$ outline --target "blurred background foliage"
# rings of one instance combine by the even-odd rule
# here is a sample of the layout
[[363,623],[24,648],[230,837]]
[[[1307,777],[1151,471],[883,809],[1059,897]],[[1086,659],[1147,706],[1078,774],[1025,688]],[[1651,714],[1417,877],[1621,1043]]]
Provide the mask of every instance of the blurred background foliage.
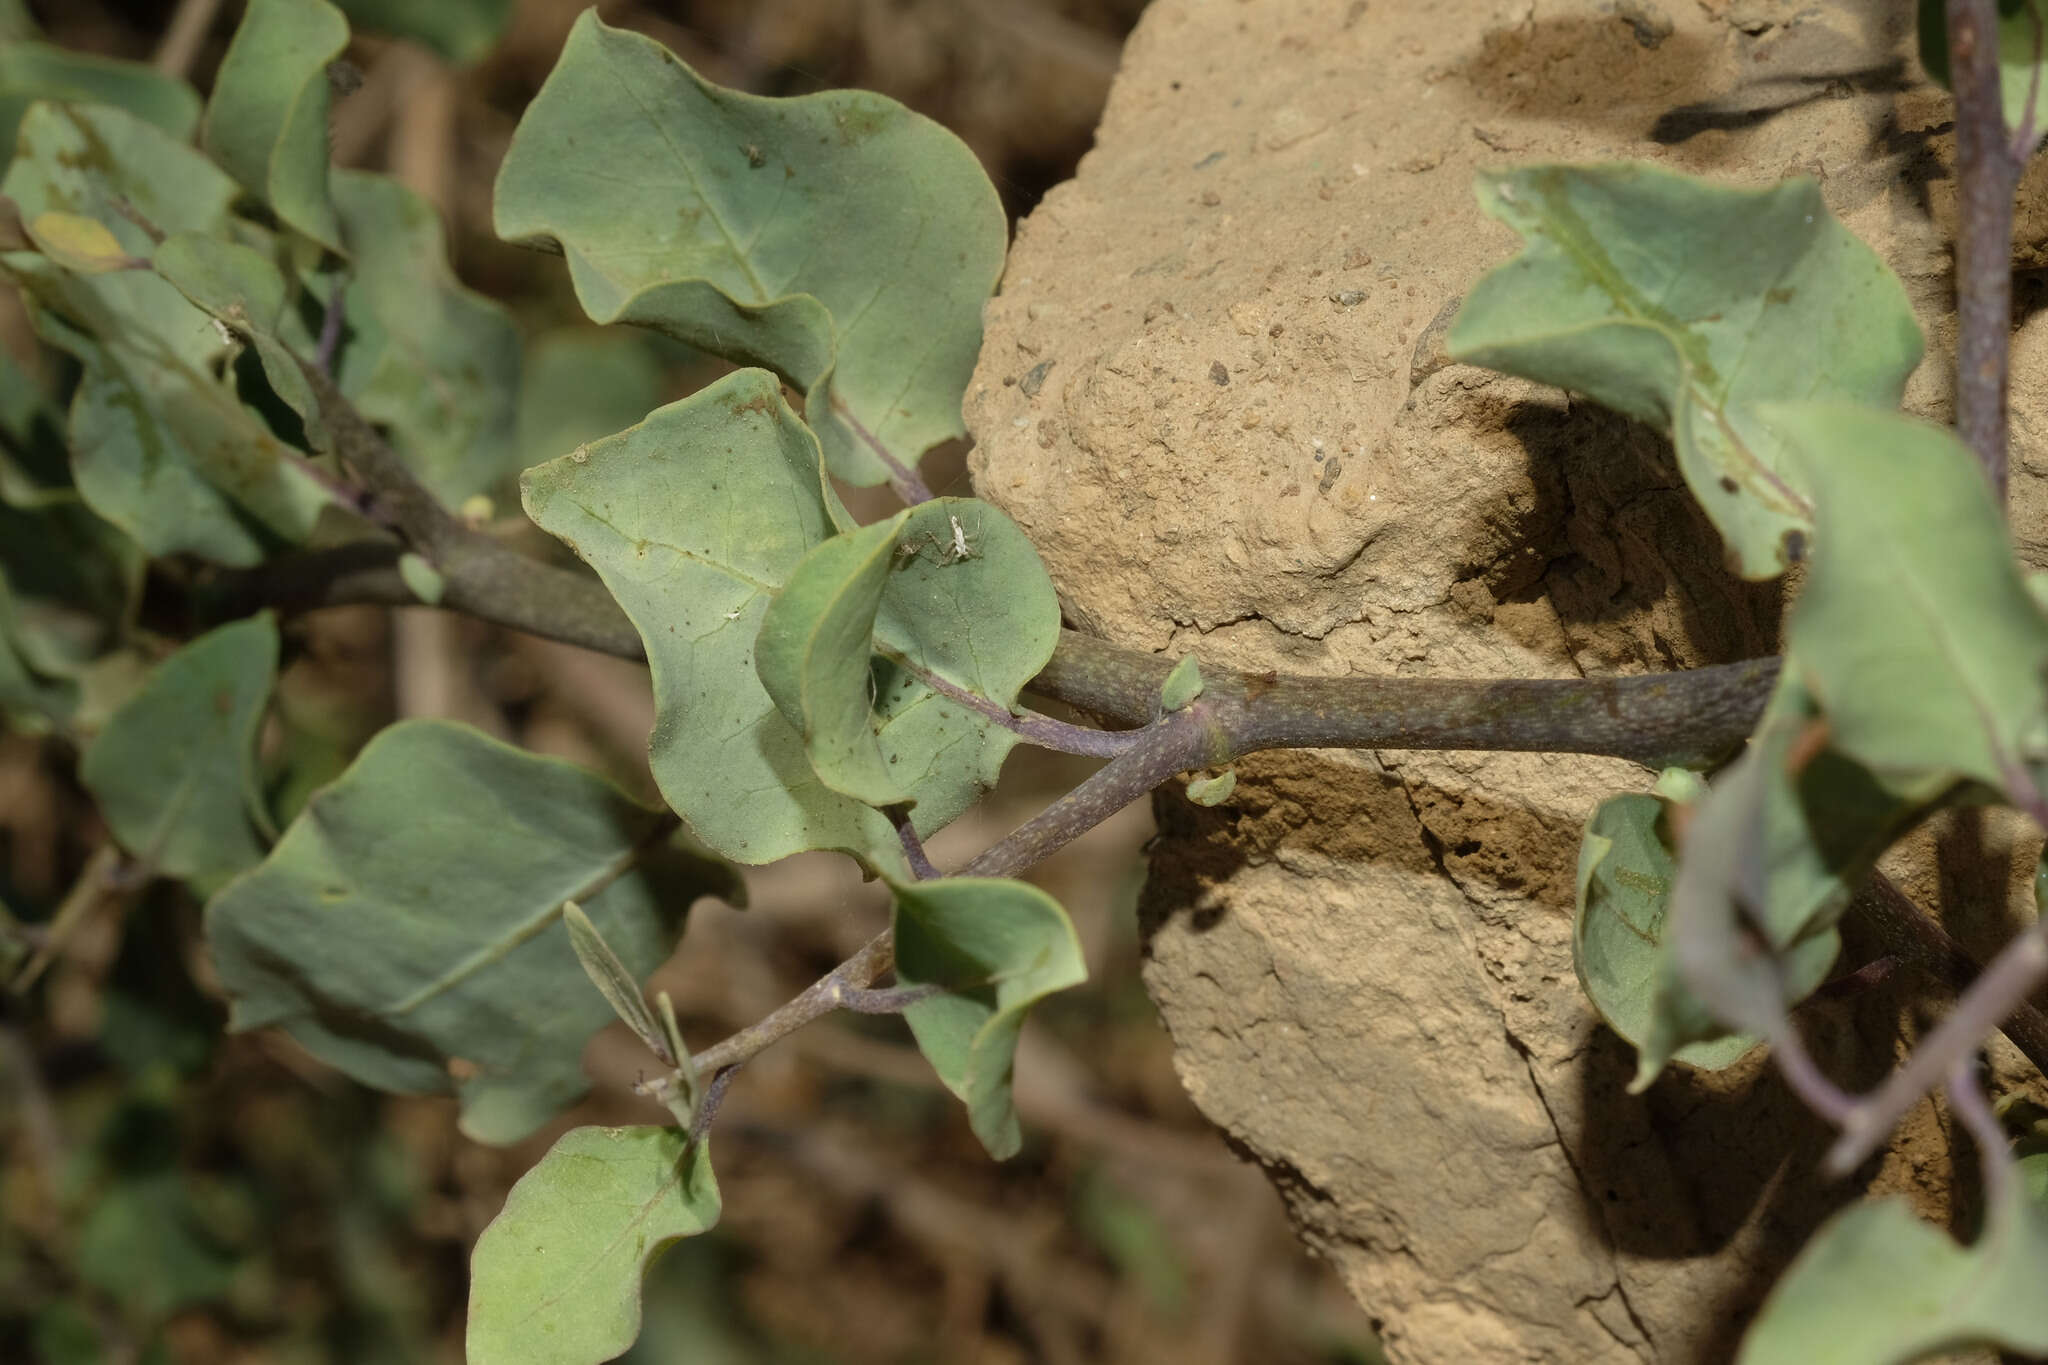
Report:
[[[1377,1360],[1370,1327],[1326,1271],[1301,1253],[1265,1180],[1226,1149],[1180,1092],[1167,1042],[1139,983],[1134,903],[1150,816],[1133,809],[1040,869],[1081,930],[1094,982],[1039,1007],[1019,1054],[1016,1091],[1027,1147],[1012,1163],[990,1163],[895,1021],[846,1016],[814,1026],[749,1066],[717,1129],[726,1219],[714,1235],[681,1244],[654,1271],[636,1365],[766,1362],[1321,1362]],[[453,1101],[375,1095],[340,1079],[277,1035],[224,1036],[225,1007],[200,946],[198,906],[167,882],[74,896],[111,845],[62,742],[0,730],[0,915],[15,914],[6,946],[51,958],[35,985],[0,1001],[0,1355],[42,1362],[457,1362],[469,1248],[514,1179],[572,1123],[662,1121],[632,1092],[639,1046],[616,1026],[591,1046],[594,1098],[525,1144],[496,1151],[457,1136]],[[1086,150],[1138,0],[678,0],[600,5],[606,22],[648,32],[719,83],[776,96],[851,85],[879,90],[943,122],[978,153],[1013,215],[1028,211]],[[651,799],[644,745],[653,714],[641,668],[430,612],[347,607],[287,621],[285,669],[263,745],[278,810],[288,814],[381,726],[405,716],[444,716],[599,768]],[[549,71],[580,0],[338,0],[357,27],[331,129],[338,162],[392,173],[441,208],[461,278],[510,306],[529,335],[581,321],[562,269],[489,235],[491,182],[520,111]],[[818,854],[752,874],[750,910],[699,906],[677,955],[659,975],[698,1045],[761,1016],[883,925],[886,903],[841,860]],[[68,49],[151,64],[207,88],[239,15],[234,0],[0,0],[0,37],[19,38],[28,22]],[[1078,761],[1020,750],[995,798],[934,842],[939,863],[960,862],[1087,771]],[[682,396],[719,373],[709,361],[653,339],[609,337],[623,406]],[[521,425],[550,456],[600,432],[549,431],[545,364],[521,396]],[[0,338],[11,362],[62,382],[10,296],[0,297]],[[966,492],[960,450],[926,464],[939,492]]]

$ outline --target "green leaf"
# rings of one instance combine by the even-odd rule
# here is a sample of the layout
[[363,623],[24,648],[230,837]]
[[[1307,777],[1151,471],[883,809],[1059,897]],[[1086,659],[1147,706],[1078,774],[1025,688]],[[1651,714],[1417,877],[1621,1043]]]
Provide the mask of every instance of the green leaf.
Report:
[[766,863],[807,848],[892,848],[896,835],[879,814],[820,785],[808,766],[799,734],[783,720],[754,673],[753,642],[766,606],[805,552],[834,532],[815,439],[784,405],[772,375],[745,369],[652,413],[640,425],[525,472],[521,487],[528,516],[588,561],[635,624],[648,650],[657,715],[649,750],[653,772],[666,800],[710,847],[746,863]]
[[75,52],[40,41],[8,41],[0,34],[0,169],[14,152],[17,129],[29,105],[40,99],[82,104],[114,105],[156,126],[180,142],[188,138],[199,118],[200,98],[184,81],[162,74],[147,64]]
[[[356,252],[344,299],[347,340],[335,358],[336,383],[366,418],[383,429],[400,457],[444,503],[455,507],[473,495],[493,490],[525,463],[514,429],[515,406],[521,386],[519,337],[504,309],[458,284],[447,262],[440,219],[426,201],[387,177],[338,170],[332,192],[344,235]],[[189,232],[171,237],[156,251],[155,268],[194,304],[253,341],[272,389],[301,416],[315,445],[325,445],[324,426],[295,356],[310,357],[315,340],[299,317],[292,291],[273,261],[249,247]],[[317,273],[307,279],[323,291],[312,302],[323,311],[334,282]]]
[[1951,433],[1896,414],[1825,404],[1789,404],[1771,409],[1767,417],[1796,451],[1820,506],[1811,572],[1787,623],[1788,647],[1798,653],[1830,726],[1832,744],[1879,773],[1904,779],[1966,776],[2000,789],[2020,790],[2033,781],[2026,766],[2045,758],[2042,729],[2048,722],[2048,626],[2022,580],[1999,508],[1976,460]]
[[1916,1216],[1904,1199],[1890,1198],[1859,1203],[1836,1215],[1816,1233],[1775,1286],[1744,1340],[1739,1365],[1902,1365],[1948,1350],[1989,1344],[2032,1357],[2048,1352],[2048,1298],[2040,1290],[2048,1280],[2048,1210],[2027,1195],[2023,1181],[2014,1172],[2006,1197],[1991,1205],[1982,1237],[1967,1249]]
[[734,361],[770,367],[806,393],[806,413],[835,476],[860,484],[882,483],[891,472],[863,440],[863,430],[908,466],[936,443],[965,432],[959,406],[981,342],[980,312],[1002,268],[1005,228],[1000,202],[970,151],[949,132],[878,94],[841,90],[783,100],[713,87],[648,37],[610,28],[587,12],[573,29],[556,67],[523,116],[500,170],[495,199],[495,230],[504,238],[565,254],[577,296],[592,319],[643,324]]
[[1057,595],[1034,547],[1007,514],[976,499],[938,498],[917,505],[902,520],[895,561],[875,619],[875,696],[882,751],[907,779],[920,833],[950,823],[994,785],[1016,735],[939,696],[918,677],[927,674],[1011,711],[1029,680],[1046,666],[1058,644],[1060,614]]
[[[2044,68],[2043,28],[2048,26],[2048,8],[2034,0],[2000,0],[1997,6],[2000,81],[2004,121],[2009,131],[2017,134],[2028,117],[2030,100],[2034,104],[2032,126],[2035,136],[2026,151],[2031,153],[2048,124],[2048,90],[2043,89],[2048,73]],[[1947,90],[1952,88],[1946,25],[1946,0],[1920,0],[1918,19],[1919,45],[1922,64],[1930,78]]]
[[1835,924],[1883,849],[1951,785],[1946,781],[1887,784],[1855,760],[1821,743],[1827,736],[1807,687],[1803,656],[1788,651],[1778,687],[1746,752],[1718,777],[1688,824],[1665,933],[1669,953],[1640,1055],[1639,1090],[1677,1046],[1733,1028],[1770,1040],[1791,1026],[1785,1012],[1823,980],[1840,947]]
[[[1604,1021],[1623,1039],[1639,1049],[1651,1035],[1661,992],[1668,991],[1669,956],[1665,930],[1676,865],[1667,804],[1652,795],[1629,794],[1606,799],[1589,820],[1579,855],[1573,961],[1581,987]],[[1756,1046],[1754,1037],[1722,1033],[1675,1049],[1674,1058],[1705,1070],[1717,1070],[1734,1063]],[[1664,1060],[1660,1058],[1636,1079],[1639,1088],[1660,1071]],[[1705,1012],[1666,1001],[1663,1008],[1680,1010],[1687,1019]]]
[[1058,603],[1035,552],[1006,516],[979,502],[941,498],[820,544],[799,563],[763,617],[754,659],[763,684],[785,718],[800,731],[813,768],[828,787],[874,806],[916,800],[917,784],[967,784],[966,800],[993,784],[1015,739],[1011,732],[934,695],[919,675],[931,675],[1008,708],[1057,647]]
[[78,499],[71,482],[69,454],[64,445],[64,416],[42,382],[9,355],[0,352],[0,502],[27,511],[55,503],[73,503]]
[[1643,164],[1534,166],[1478,177],[1481,206],[1525,237],[1523,253],[1490,273],[1470,292],[1446,340],[1456,359],[1573,390],[1659,428],[1672,438],[1683,477],[1722,534],[1737,572],[1754,579],[1774,577],[1796,559],[1799,537],[1811,527],[1813,496],[1787,464],[1782,442],[1756,408],[1771,400],[1830,398],[1894,407],[1923,349],[1904,290],[1880,259],[1829,215],[1814,182],[1802,178],[1761,190],[1724,188]]
[[563,901],[579,900],[632,973],[646,974],[667,956],[681,917],[695,897],[729,889],[733,875],[725,866],[658,847],[669,822],[600,778],[568,763],[528,754],[453,723],[410,720],[381,731],[340,779],[315,794],[263,864],[230,885],[208,906],[206,937],[232,1004],[231,1029],[283,1026],[310,1051],[366,1084],[404,1093],[460,1093],[463,1131],[485,1142],[523,1138],[586,1089],[579,1061],[586,1041],[610,1016],[604,1001],[589,988],[558,920]]
[[[231,380],[214,369],[232,344],[169,282],[141,270],[81,277],[25,252],[5,257],[5,268],[27,292],[39,334],[84,365],[71,405],[68,434],[77,489],[93,509],[158,556],[190,552],[233,567],[256,564],[277,540],[304,540],[328,498],[316,482],[289,459],[289,451],[237,397]],[[148,259],[155,249],[149,235],[128,216],[137,214],[163,233],[225,234],[235,185],[202,157],[151,126],[112,108],[37,104],[21,123],[19,151],[0,188],[29,217],[51,209],[93,218],[109,229],[131,255]]]
[[452,508],[475,494],[492,492],[528,463],[515,437],[515,413],[521,388],[521,342],[510,315],[502,306],[462,286],[447,260],[443,222],[429,202],[389,177],[338,169],[332,179],[333,202],[354,263],[344,305],[350,336],[336,358],[336,382],[366,418],[384,428],[394,448],[435,495]]
[[278,334],[290,301],[288,285],[275,263],[254,248],[203,233],[185,232],[171,235],[158,247],[151,264],[158,274],[196,306],[252,342],[272,389],[300,415],[317,444],[326,444],[312,391],[295,359]]
[[140,693],[119,709],[85,752],[79,773],[123,849],[167,874],[188,881],[206,895],[261,859],[274,832],[261,790],[255,746],[276,676],[279,641],[274,619],[266,613],[216,629],[185,646],[163,663]]
[[139,592],[145,561],[138,545],[73,498],[51,500],[31,511],[0,505],[0,576],[12,587],[15,643],[28,667],[48,677],[76,679],[120,639]]
[[25,633],[20,613],[4,570],[0,568],[0,723],[31,733],[40,733],[51,725],[66,721],[79,705],[80,693],[76,683],[66,678],[46,676],[34,667],[22,642]]
[[1235,769],[1226,769],[1222,774],[1211,778],[1190,779],[1186,785],[1186,796],[1194,804],[1206,807],[1218,806],[1231,795],[1236,785]]
[[583,910],[573,900],[564,904],[562,912],[572,947],[591,982],[595,985],[617,1015],[658,1057],[674,1066],[676,1058],[669,1056],[664,1031],[649,1008],[638,980],[619,958]]
[[331,94],[326,67],[347,48],[349,27],[342,13],[324,0],[250,0],[216,76],[201,136],[201,147],[244,188],[273,209],[281,221],[332,250],[344,251],[341,228],[329,198],[329,109]]
[[37,249],[62,269],[79,274],[97,274],[133,268],[139,263],[126,253],[111,231],[96,220],[78,215],[45,211],[24,225],[26,233]]
[[419,554],[408,552],[399,557],[397,566],[401,579],[418,600],[427,605],[438,605],[445,590],[445,578],[431,562]]
[[152,1323],[187,1305],[221,1297],[229,1290],[234,1262],[207,1230],[183,1177],[169,1171],[125,1178],[107,1188],[94,1203],[77,1234],[76,1269],[80,1278],[118,1304],[132,1323]]
[[661,400],[663,372],[644,334],[579,327],[558,329],[537,338],[526,347],[517,398],[516,427],[519,465],[522,469],[556,457],[640,422]]
[[936,986],[944,993],[911,1005],[903,1012],[920,1048],[946,1086],[967,1104],[971,1128],[991,1154],[1000,1160],[1018,1152],[1022,1138],[1011,1095],[1012,1065],[1025,1012],[1039,999],[1086,980],[1086,967],[1072,926],[1060,904],[1034,886],[1006,879],[949,878],[893,887],[897,979],[903,987]]
[[1161,713],[1170,713],[1183,709],[1199,697],[1205,685],[1195,655],[1186,655],[1175,664],[1164,683],[1160,701]]
[[467,1365],[597,1365],[626,1351],[640,1331],[642,1281],[652,1261],[673,1242],[712,1228],[720,1213],[719,1194],[704,1143],[691,1147],[684,1135],[668,1127],[576,1128],[569,1131],[513,1187],[501,1212],[479,1237],[473,1256],[467,1338]]
[[474,64],[493,48],[511,23],[514,0],[434,0],[426,5],[417,0],[337,0],[355,26],[419,41],[459,67]]
[[755,665],[763,685],[786,721],[800,732],[812,768],[828,788],[874,807],[908,801],[909,793],[884,756],[873,719],[871,692],[875,684],[870,666],[875,617],[897,556],[897,536],[908,511],[886,521],[832,538],[813,548],[796,566],[763,615],[755,646]]
[[[821,481],[816,440],[782,402],[773,376],[747,369],[655,412],[637,427],[528,471],[522,484],[529,515],[592,564],[635,623],[648,650],[658,714],[649,754],[662,794],[709,846],[742,862],[762,863],[808,849],[843,849],[884,870],[901,867],[896,831],[878,812],[825,786],[812,769],[801,733],[779,710],[755,671],[755,640],[767,608],[809,550],[836,531],[835,502]],[[874,622],[882,659],[872,666],[880,749],[910,793],[916,829],[927,834],[959,816],[992,780],[1013,738],[917,682],[911,670],[924,670],[1007,706],[1056,644],[1057,604],[1043,570],[1015,525],[983,504],[940,500],[904,521],[912,552],[898,556]],[[968,559],[952,557],[954,517],[971,545]]]

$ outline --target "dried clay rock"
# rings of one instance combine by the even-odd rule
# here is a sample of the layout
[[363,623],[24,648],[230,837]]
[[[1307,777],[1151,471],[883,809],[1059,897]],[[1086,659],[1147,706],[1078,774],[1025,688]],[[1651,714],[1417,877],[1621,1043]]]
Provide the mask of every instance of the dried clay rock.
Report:
[[[1779,588],[1734,581],[1658,438],[1558,393],[1449,362],[1441,337],[1460,296],[1518,243],[1475,208],[1473,170],[1527,161],[1635,158],[1754,184],[1803,173],[1905,279],[1937,358],[1948,340],[1949,103],[1918,76],[1903,6],[1708,0],[1156,0],[1131,40],[1093,153],[1021,228],[968,402],[979,491],[1015,516],[1043,552],[1075,626],[1120,642],[1242,667],[1332,675],[1559,677],[1655,671],[1770,653],[1777,643]],[[1148,978],[1194,1099],[1274,1175],[1305,1238],[1336,1265],[1402,1362],[1725,1361],[1771,1280],[1826,1213],[1869,1189],[1900,1190],[1945,1218],[1950,1157],[1944,1118],[1927,1104],[1861,1180],[1825,1187],[1810,1175],[1829,1135],[1756,1060],[1720,1075],[1670,1074],[1641,1099],[1624,1094],[1633,1057],[1590,1013],[1570,963],[1572,879],[1581,824],[1605,794],[1646,788],[1648,773],[1620,761],[1550,756],[1390,753],[1268,755],[1241,764],[1236,792],[1213,811],[1165,795],[1147,902]],[[1893,1063],[1898,995],[1812,1010],[1815,1046],[1845,1083],[1868,1085]],[[2043,485],[2021,454],[2013,502],[2024,549],[2038,559]],[[1949,385],[1938,358],[1915,375],[1908,405],[1938,413]],[[2042,419],[2038,396],[2016,389],[2021,452]],[[2020,250],[2031,251],[2040,214],[2023,205]],[[2016,374],[2039,344],[2022,332]]]

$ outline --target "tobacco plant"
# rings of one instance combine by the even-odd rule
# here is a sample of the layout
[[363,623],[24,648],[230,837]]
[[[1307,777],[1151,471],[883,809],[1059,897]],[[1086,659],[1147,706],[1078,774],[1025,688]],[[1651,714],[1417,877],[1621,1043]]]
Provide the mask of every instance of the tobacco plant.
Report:
[[[1009,1073],[1024,1012],[1084,976],[1065,911],[1017,875],[1119,807],[1184,772],[1192,800],[1228,801],[1232,760],[1267,747],[1502,748],[1624,755],[1662,773],[1591,812],[1578,874],[1577,970],[1592,1004],[1640,1053],[1639,1089],[1669,1065],[1724,1066],[1762,1041],[1803,1097],[1843,1131],[1833,1168],[1854,1167],[1919,1095],[1943,1083],[1983,1162],[1984,1233],[1967,1248],[1887,1202],[1854,1206],[1817,1235],[1748,1334],[1745,1361],[1904,1361],[1966,1341],[2048,1352],[2048,1156],[2017,1157],[1977,1085],[1974,1051],[2000,1020],[2037,1065],[2048,1060],[2048,1026],[2023,1002],[2048,972],[2043,930],[2021,933],[1891,1081],[1869,1098],[1840,1093],[1804,1052],[1790,1010],[1838,969],[1842,916],[1861,912],[1905,962],[1954,961],[1938,927],[1873,871],[1877,855],[1936,808],[2005,803],[2048,826],[2048,618],[2003,529],[2002,393],[1962,386],[1970,441],[1896,411],[1923,344],[1898,281],[1801,180],[1736,190],[1637,165],[1526,167],[1481,177],[1480,206],[1526,242],[1469,293],[1448,340],[1456,359],[1561,386],[1662,431],[1738,574],[1760,580],[1805,565],[1781,658],[1655,677],[1541,682],[1250,678],[1065,632],[1053,584],[1019,527],[990,503],[930,496],[918,460],[953,436],[1006,241],[995,192],[957,139],[883,97],[854,91],[772,100],[714,87],[655,42],[584,15],[510,144],[494,192],[498,235],[555,255],[592,321],[652,329],[740,367],[683,400],[652,408],[619,382],[620,351],[524,346],[505,312],[455,283],[433,212],[393,180],[329,166],[329,67],[350,41],[346,18],[324,0],[251,0],[208,101],[150,73],[17,40],[5,50],[4,268],[47,347],[71,361],[62,393],[0,369],[0,706],[10,723],[70,744],[117,847],[87,877],[175,880],[204,902],[206,944],[238,1029],[277,1028],[348,1077],[387,1091],[454,1095],[468,1136],[502,1144],[530,1135],[584,1092],[583,1045],[616,1013],[643,1042],[668,1125],[572,1129],[519,1183],[475,1248],[467,1347],[473,1363],[604,1361],[633,1342],[651,1258],[717,1220],[717,1103],[750,1056],[833,1009],[899,1014],[993,1157],[1019,1148]],[[391,725],[328,782],[267,787],[255,752],[279,667],[279,614],[339,602],[424,603],[647,662],[658,717],[648,755],[665,808],[647,808],[598,775],[437,720]],[[694,898],[741,896],[738,869],[817,849],[841,853],[890,888],[891,928],[780,1010],[692,1055],[668,1001],[639,985],[674,949]],[[1983,13],[1926,31],[1930,67],[1957,51],[1968,192],[2033,152],[2039,13],[2028,3],[2005,17],[2003,97]],[[1096,774],[961,869],[933,868],[922,841],[973,806],[1019,742],[1104,758]],[[482,523],[515,483],[520,506],[589,572],[516,551]],[[138,614],[146,580],[195,626],[177,648]],[[885,484],[904,509],[861,525],[836,488]],[[26,991],[67,930],[61,914],[10,969]],[[1997,260],[1965,250],[1965,283],[1991,290],[2009,263],[1996,221]],[[1072,703],[1108,729],[1058,722],[1021,705],[1026,691]],[[1966,203],[1967,232],[1998,211],[1998,182]],[[1966,343],[1982,341],[1984,300],[1966,297]]]

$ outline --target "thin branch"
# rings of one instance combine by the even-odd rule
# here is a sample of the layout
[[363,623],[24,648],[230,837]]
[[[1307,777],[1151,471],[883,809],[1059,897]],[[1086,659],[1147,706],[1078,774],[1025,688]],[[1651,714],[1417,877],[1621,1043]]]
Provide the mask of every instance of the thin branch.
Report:
[[713,1075],[740,1064],[788,1034],[841,1008],[847,991],[864,990],[894,965],[893,936],[885,929],[818,981],[768,1015],[693,1057],[699,1075]]
[[694,1109],[689,1128],[689,1140],[692,1145],[701,1141],[708,1132],[729,1088],[742,1063],[735,1062],[721,1067],[713,1073]]
[[914,876],[921,880],[933,879],[940,875],[929,859],[921,839],[913,825],[908,803],[887,806],[883,812],[895,827],[904,854]]
[[218,14],[222,0],[180,0],[153,58],[153,65],[163,74],[175,77],[188,77],[198,53]]
[[1015,877],[1182,771],[1227,761],[1215,754],[1221,740],[1216,721],[1217,705],[1206,696],[1146,727],[1136,744],[969,862],[959,875],[983,877]]
[[1825,1169],[1837,1176],[1855,1168],[1878,1145],[1919,1098],[1943,1082],[1953,1064],[1973,1056],[1977,1048],[2048,976],[2048,923],[2034,926],[2008,944],[1956,1003],[1952,1011],[1875,1092],[1859,1099],[1839,1121],[1843,1133],[1826,1157]]
[[942,984],[928,983],[919,985],[884,988],[845,988],[840,993],[840,1008],[852,1013],[875,1015],[901,1014],[910,1006],[946,993]]
[[345,316],[345,300],[348,281],[345,277],[336,280],[332,294],[326,305],[312,363],[323,373],[331,376],[344,328]]
[[1955,288],[1959,322],[1956,411],[1958,433],[1979,459],[2002,504],[2007,490],[2007,400],[2011,294],[2011,242],[2015,192],[2023,161],[2016,157],[2004,118],[1998,56],[1998,31],[1994,0],[1947,0],[1946,17],[1951,78],[1957,107],[1957,154],[1960,224],[1956,245]]
[[1112,757],[1128,749],[1136,741],[1130,731],[1110,731],[1077,725],[1033,713],[1017,713],[917,665],[896,652],[877,649],[901,669],[938,694],[1019,736],[1024,742],[1053,751],[1088,757]]
[[1947,1091],[1953,1111],[1977,1147],[1986,1203],[1991,1219],[2003,1221],[2013,1204],[2013,1185],[2017,1177],[2016,1164],[2006,1136],[1983,1093],[1974,1056],[1959,1058],[1951,1067],[1947,1080]]
[[76,881],[64,897],[31,958],[6,985],[8,990],[18,995],[27,992],[66,946],[79,927],[100,907],[134,891],[145,879],[124,875],[124,854],[112,840],[106,841],[90,856]]

